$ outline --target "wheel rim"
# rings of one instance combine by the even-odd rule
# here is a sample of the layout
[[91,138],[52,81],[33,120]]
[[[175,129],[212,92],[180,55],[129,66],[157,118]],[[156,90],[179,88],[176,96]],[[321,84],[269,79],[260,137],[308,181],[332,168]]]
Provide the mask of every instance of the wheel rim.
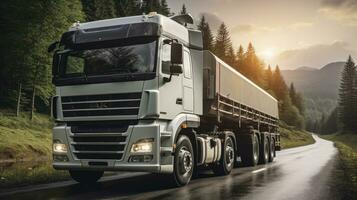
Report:
[[229,137],[229,139],[227,139],[227,142],[225,150],[226,163],[228,168],[230,168],[232,165],[234,161],[234,150],[232,141]]
[[187,176],[190,172],[192,169],[193,163],[192,159],[192,155],[190,151],[184,146],[179,150],[178,159],[178,163],[179,171],[182,176]]

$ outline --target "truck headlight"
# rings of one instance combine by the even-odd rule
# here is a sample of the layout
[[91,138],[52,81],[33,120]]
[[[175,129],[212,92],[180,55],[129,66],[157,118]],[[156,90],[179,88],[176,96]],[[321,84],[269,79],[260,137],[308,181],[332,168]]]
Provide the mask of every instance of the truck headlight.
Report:
[[66,144],[64,144],[59,141],[54,141],[53,146],[53,152],[56,153],[67,153],[67,148]]
[[152,152],[152,148],[154,140],[153,138],[148,138],[150,139],[142,139],[133,144],[131,149],[131,153],[147,153]]

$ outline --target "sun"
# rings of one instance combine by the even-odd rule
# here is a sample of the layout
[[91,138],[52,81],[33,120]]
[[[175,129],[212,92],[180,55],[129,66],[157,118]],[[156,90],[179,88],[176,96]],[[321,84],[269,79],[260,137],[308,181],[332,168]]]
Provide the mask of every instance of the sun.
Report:
[[266,50],[262,51],[261,55],[264,60],[268,61],[273,59],[276,54],[274,49],[272,48],[267,48],[269,49],[264,49]]

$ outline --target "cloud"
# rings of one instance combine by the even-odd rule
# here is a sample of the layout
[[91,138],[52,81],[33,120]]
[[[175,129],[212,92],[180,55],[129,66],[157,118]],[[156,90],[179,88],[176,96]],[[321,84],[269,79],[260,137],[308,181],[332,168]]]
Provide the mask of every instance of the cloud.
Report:
[[241,24],[236,26],[231,29],[232,34],[250,33],[260,32],[262,31],[264,32],[276,30],[274,28],[259,26],[248,24]]
[[311,27],[315,24],[311,22],[298,22],[290,25],[289,24],[289,28],[295,30],[302,28],[306,28]]
[[323,0],[321,3],[321,7],[319,10],[320,13],[322,13],[328,17],[332,19],[337,20],[345,24],[353,26],[357,26],[357,1],[355,0]]
[[306,47],[305,48],[288,50],[281,53],[272,61],[272,64],[279,64],[282,68],[287,69],[293,69],[297,67],[303,66],[307,66],[315,68],[319,68],[331,62],[340,61],[344,61],[347,59],[348,55],[357,56],[357,52],[352,50],[348,49],[348,43],[341,41],[337,41],[330,44],[319,44]]

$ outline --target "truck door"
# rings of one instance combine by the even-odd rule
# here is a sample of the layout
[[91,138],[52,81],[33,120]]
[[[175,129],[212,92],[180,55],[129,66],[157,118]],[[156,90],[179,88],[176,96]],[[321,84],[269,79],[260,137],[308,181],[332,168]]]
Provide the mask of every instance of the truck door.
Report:
[[183,107],[184,111],[189,112],[193,112],[193,90],[192,71],[192,67],[190,54],[188,49],[186,49],[184,50],[183,65],[184,70],[183,76],[183,80],[182,78],[183,84]]
[[165,119],[172,119],[179,114],[183,112],[183,74],[176,76],[172,76],[171,82],[164,82],[164,77],[168,78],[170,75],[170,69],[171,61],[170,63],[171,51],[171,45],[161,43],[161,56],[160,61],[161,69],[159,72],[159,79],[160,111],[160,118]]

